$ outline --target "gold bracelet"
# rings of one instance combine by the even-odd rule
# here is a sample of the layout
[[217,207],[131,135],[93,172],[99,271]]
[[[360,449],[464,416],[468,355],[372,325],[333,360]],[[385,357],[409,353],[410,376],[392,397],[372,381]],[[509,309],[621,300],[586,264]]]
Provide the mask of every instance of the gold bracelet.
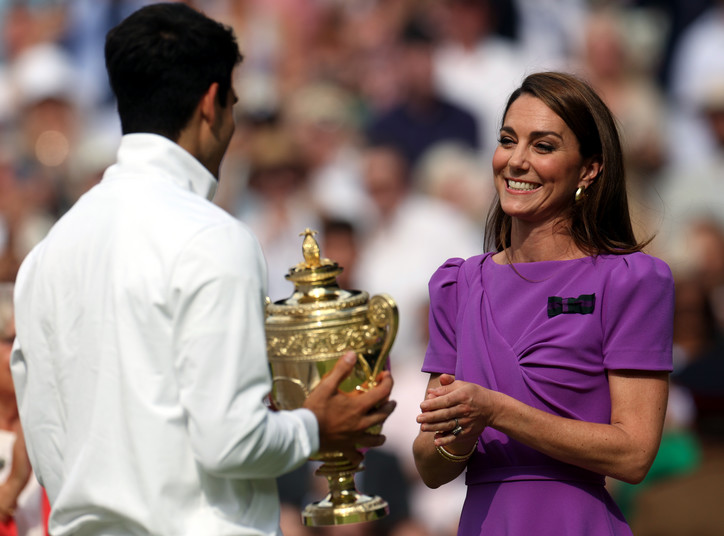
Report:
[[467,453],[463,455],[457,455],[450,452],[442,446],[436,446],[437,452],[445,459],[449,461],[458,463],[465,462],[473,455],[477,448],[478,444],[478,440],[477,439],[471,450]]

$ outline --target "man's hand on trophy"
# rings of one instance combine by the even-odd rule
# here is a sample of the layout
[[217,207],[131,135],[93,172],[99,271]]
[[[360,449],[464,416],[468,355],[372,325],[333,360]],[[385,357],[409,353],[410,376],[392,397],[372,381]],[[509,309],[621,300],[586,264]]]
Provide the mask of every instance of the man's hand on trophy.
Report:
[[320,451],[342,451],[350,461],[361,461],[362,456],[357,449],[382,445],[386,436],[369,432],[370,428],[381,425],[394,410],[396,402],[389,400],[393,382],[389,371],[382,372],[377,379],[377,385],[368,390],[345,393],[338,389],[340,385],[352,372],[357,361],[355,352],[349,352],[338,360],[332,371],[323,378],[317,386],[308,396],[303,406],[314,413],[319,423]]

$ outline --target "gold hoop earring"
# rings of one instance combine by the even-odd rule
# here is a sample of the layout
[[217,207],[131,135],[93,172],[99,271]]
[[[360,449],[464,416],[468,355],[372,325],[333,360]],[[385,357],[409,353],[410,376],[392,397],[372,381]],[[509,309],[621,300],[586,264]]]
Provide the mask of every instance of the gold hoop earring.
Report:
[[575,201],[577,202],[581,200],[583,196],[585,189],[586,188],[580,187],[576,190],[575,195]]

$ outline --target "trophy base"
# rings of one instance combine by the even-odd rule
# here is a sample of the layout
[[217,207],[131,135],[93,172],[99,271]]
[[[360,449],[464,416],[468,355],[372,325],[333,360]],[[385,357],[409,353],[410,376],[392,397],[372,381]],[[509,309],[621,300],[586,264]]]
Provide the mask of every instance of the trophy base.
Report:
[[390,512],[387,502],[380,497],[357,494],[354,502],[339,504],[332,504],[330,494],[322,500],[306,506],[302,514],[302,518],[304,526],[317,526],[340,525],[373,521],[385,516]]

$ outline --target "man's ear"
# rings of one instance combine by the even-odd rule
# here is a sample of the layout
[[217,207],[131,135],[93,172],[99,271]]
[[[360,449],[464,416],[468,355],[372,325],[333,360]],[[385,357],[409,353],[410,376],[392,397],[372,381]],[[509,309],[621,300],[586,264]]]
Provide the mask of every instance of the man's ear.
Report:
[[213,82],[209,87],[200,102],[200,106],[201,118],[213,125],[215,121],[218,110],[216,105],[218,96],[219,86],[218,82]]

